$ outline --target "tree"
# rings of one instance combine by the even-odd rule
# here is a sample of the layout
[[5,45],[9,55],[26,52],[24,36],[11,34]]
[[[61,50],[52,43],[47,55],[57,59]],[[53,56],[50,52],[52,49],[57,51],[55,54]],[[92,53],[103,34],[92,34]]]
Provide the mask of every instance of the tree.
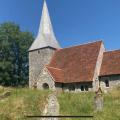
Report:
[[23,32],[21,31],[19,26],[13,23],[5,23],[0,25],[0,84],[7,86],[11,86],[26,85],[28,82],[28,50],[33,40],[34,39],[32,34],[29,32]]

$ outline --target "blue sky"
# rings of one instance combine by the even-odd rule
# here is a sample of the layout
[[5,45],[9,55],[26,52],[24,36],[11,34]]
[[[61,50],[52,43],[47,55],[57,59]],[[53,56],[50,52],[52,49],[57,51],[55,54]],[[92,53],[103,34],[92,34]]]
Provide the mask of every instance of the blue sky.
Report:
[[[120,0],[46,0],[48,5],[49,12],[51,17],[54,30],[55,33],[58,40],[62,47],[66,47],[70,46],[98,40],[100,39],[104,40],[105,45],[106,49],[111,50],[116,49],[120,49]],[[43,0],[0,0],[0,23],[5,23],[3,22],[9,21],[14,22],[20,25],[22,29],[23,30],[32,32],[36,36],[38,30],[41,14]]]

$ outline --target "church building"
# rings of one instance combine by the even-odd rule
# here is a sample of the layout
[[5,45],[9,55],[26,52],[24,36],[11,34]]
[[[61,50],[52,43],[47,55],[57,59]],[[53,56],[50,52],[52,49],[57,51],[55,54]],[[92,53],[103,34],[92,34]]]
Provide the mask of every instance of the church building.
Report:
[[95,91],[100,86],[104,89],[110,89],[118,85],[120,85],[120,50],[110,51],[106,51],[102,40],[98,40],[94,42],[87,43],[75,46],[65,48],[61,48],[54,34],[54,33],[50,18],[46,2],[44,1],[39,31],[37,36],[33,43],[29,49],[29,87],[31,88],[46,89],[65,91]]

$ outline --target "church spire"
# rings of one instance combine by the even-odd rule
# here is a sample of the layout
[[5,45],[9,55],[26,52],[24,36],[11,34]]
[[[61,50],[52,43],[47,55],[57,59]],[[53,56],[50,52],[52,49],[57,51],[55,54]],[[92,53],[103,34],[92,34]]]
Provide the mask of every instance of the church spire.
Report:
[[58,43],[54,34],[50,18],[47,6],[46,1],[44,0],[42,13],[40,25],[37,37],[36,38],[29,50],[29,51],[41,48],[48,47],[56,48],[60,48],[59,44]]

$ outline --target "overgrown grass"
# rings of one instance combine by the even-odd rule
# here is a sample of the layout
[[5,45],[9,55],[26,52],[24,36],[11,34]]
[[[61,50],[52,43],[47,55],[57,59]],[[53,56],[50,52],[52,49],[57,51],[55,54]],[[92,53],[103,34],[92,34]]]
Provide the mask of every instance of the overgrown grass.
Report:
[[[58,99],[59,99],[60,107],[60,114],[63,115],[68,115],[72,116],[77,115],[83,115],[81,116],[88,115],[92,115],[95,117],[91,118],[77,118],[75,119],[82,120],[120,120],[120,88],[117,88],[113,90],[108,92],[108,93],[103,95],[104,99],[104,107],[102,112],[94,112],[94,96],[95,94],[90,92],[86,93],[63,93],[59,94]],[[71,118],[70,118],[66,120],[75,120]],[[62,119],[65,120],[65,119],[66,118]]]
[[[58,99],[60,106],[60,115],[92,115],[95,117],[93,118],[78,118],[70,119],[72,118],[66,119],[67,120],[120,120],[120,88],[117,88],[103,95],[104,97],[104,107],[102,112],[94,112],[94,96],[95,94],[91,92],[83,93],[59,93],[58,95]],[[45,102],[46,104],[46,99],[50,91],[43,91],[35,90],[31,90],[27,88],[16,88],[18,89],[12,88],[6,88],[0,90],[0,94],[5,91],[9,90],[12,91],[12,94],[8,97],[2,100],[0,100],[0,120],[38,120],[35,118],[24,118],[24,115],[40,115],[42,112],[44,108]],[[63,120],[66,118],[62,119]]]
[[64,94],[60,94],[58,97],[58,98],[60,105],[60,114],[63,115],[91,115],[92,112],[90,111],[93,111],[93,105],[91,104],[93,101],[93,93],[62,93]]
[[[40,115],[42,113],[44,106],[46,102],[46,97],[48,96],[49,92],[47,91],[31,90],[27,88],[19,88],[15,89],[7,88],[8,90],[12,91],[12,93],[9,97],[4,99],[0,101],[0,120],[30,120],[30,119],[24,117],[24,116],[29,115]],[[36,120],[37,119],[33,119],[31,120]],[[6,91],[6,90],[7,89],[3,90]]]
[[[60,106],[60,115],[75,116],[82,116],[93,115],[93,104],[94,94],[90,92],[86,92],[88,93],[67,93],[59,94],[58,98]],[[72,118],[67,118],[66,120],[72,120]],[[65,119],[66,118],[62,119],[63,120],[65,120]],[[82,119],[84,120],[86,118]],[[80,118],[75,118],[78,119]]]
[[119,88],[115,88],[115,89],[110,91],[106,94],[104,94],[104,108],[102,112],[95,113],[95,116],[96,120],[120,120],[120,86]]

